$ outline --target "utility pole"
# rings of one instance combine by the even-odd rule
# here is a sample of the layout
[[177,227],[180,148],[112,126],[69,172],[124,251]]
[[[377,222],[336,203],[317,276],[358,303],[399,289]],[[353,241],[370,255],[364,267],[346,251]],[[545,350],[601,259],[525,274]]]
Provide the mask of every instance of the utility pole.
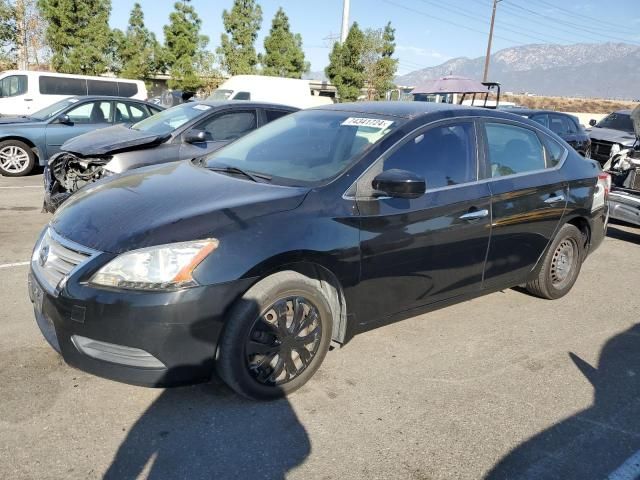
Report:
[[342,28],[341,31],[341,43],[344,43],[347,37],[349,29],[349,18],[350,0],[343,0]]
[[484,69],[483,82],[486,82],[488,77],[488,73],[491,51],[492,40],[493,34],[495,17],[497,4],[503,0],[493,0],[493,5],[489,35],[486,56]]

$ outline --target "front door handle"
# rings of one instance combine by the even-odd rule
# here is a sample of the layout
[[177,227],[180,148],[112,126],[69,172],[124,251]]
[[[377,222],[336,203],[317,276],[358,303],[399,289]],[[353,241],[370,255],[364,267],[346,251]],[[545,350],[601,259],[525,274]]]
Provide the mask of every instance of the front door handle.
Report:
[[31,98],[25,98],[24,101],[33,101],[33,99]]
[[464,220],[476,220],[487,217],[489,215],[489,211],[487,209],[483,209],[481,210],[477,210],[469,212],[459,217],[459,219]]
[[543,203],[550,204],[566,201],[564,195],[560,194],[561,195],[552,196],[543,201],[545,202]]

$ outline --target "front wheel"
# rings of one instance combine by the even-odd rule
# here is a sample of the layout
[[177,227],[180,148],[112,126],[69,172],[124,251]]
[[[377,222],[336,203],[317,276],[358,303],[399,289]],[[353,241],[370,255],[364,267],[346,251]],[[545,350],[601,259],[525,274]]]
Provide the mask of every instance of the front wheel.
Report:
[[329,348],[332,330],[331,309],[318,281],[292,271],[278,272],[260,281],[245,293],[232,310],[221,338],[216,360],[216,368],[221,378],[237,393],[254,400],[268,400],[281,397],[296,390],[306,383],[320,366]]
[[0,142],[0,174],[9,177],[17,177],[24,176],[30,173],[34,167],[36,158],[34,152],[29,146],[22,142],[17,140],[8,140]]
[[578,277],[583,259],[584,243],[584,238],[579,229],[572,225],[566,223],[558,233],[549,248],[539,268],[536,279],[527,283],[527,290],[537,296],[548,299],[556,299],[565,295],[570,291]]

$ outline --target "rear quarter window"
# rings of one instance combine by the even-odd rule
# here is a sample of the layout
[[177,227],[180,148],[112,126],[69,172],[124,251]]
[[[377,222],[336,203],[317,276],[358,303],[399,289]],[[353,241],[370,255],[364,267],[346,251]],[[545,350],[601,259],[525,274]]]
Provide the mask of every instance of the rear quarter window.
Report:
[[119,94],[119,96],[130,97],[135,96],[138,92],[138,88],[137,84],[128,82],[117,82]]
[[95,95],[118,96],[118,87],[117,82],[111,81],[89,80],[87,81],[88,95]]

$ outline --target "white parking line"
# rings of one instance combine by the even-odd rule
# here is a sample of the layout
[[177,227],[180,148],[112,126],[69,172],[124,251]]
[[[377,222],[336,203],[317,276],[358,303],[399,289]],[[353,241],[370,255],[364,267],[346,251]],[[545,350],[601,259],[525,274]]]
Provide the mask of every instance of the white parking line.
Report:
[[618,468],[607,477],[607,480],[634,480],[640,477],[640,450],[628,459]]
[[12,189],[31,188],[42,188],[42,186],[40,185],[25,185],[23,186],[6,186],[0,187],[0,189]]
[[24,262],[19,262],[4,264],[0,264],[0,269],[7,268],[22,266],[29,265],[30,262],[28,261]]

